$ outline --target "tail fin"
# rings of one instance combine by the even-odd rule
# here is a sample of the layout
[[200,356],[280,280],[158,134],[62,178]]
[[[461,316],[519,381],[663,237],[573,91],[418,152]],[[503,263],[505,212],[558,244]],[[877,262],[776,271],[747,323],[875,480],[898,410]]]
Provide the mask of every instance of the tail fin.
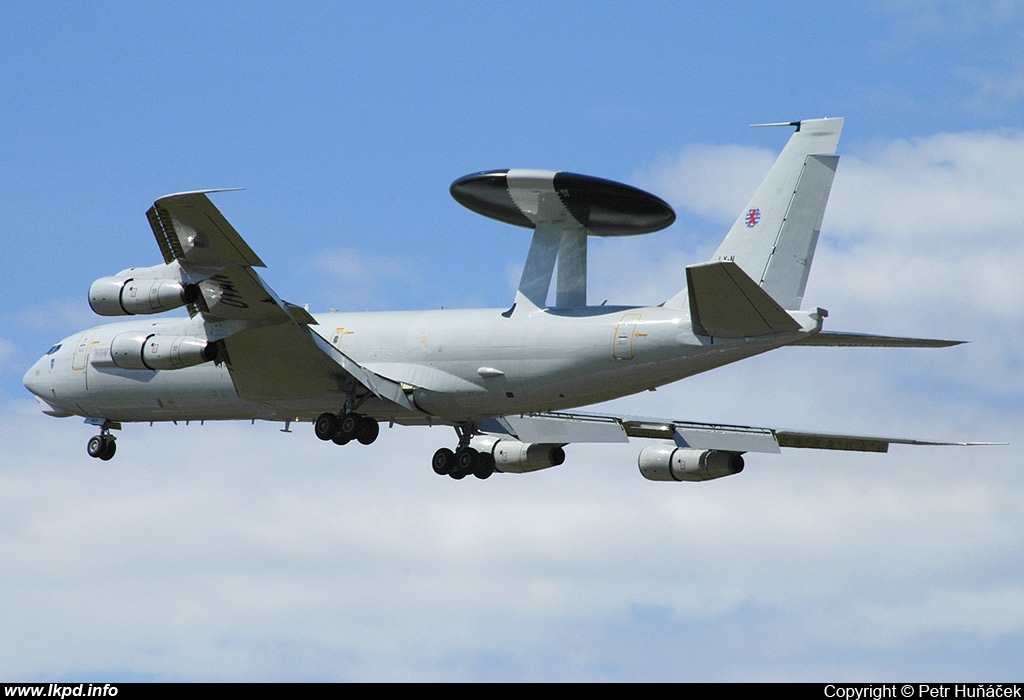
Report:
[[[710,261],[733,261],[783,308],[795,310],[800,308],[838,159],[834,154],[844,122],[843,118],[807,120],[778,126],[795,126],[796,130],[739,218],[735,222]],[[686,291],[669,300],[666,305],[685,304]]]
[[800,309],[813,256],[838,160],[834,155],[844,123],[844,118],[808,120],[794,123],[796,130],[742,214],[734,224],[711,260],[733,260],[785,309]]

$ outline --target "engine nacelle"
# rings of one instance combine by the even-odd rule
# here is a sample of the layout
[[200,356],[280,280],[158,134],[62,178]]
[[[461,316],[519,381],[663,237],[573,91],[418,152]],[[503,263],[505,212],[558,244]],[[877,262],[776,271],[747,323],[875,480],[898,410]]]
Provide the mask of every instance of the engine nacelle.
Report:
[[740,473],[744,467],[744,461],[740,453],[714,450],[700,450],[679,448],[671,444],[649,446],[639,453],[638,464],[641,474],[647,479],[657,481],[704,481]]
[[496,471],[508,473],[525,473],[564,464],[565,454],[561,444],[526,443],[510,438],[500,438],[488,435],[477,435],[470,442],[470,447],[482,453],[491,454],[494,458]]
[[218,354],[217,345],[204,339],[192,336],[164,336],[151,334],[127,332],[115,336],[111,342],[109,359],[105,362],[93,360],[93,364],[109,364],[123,369],[140,370],[168,370],[179,369],[215,360]]
[[114,276],[104,277],[93,282],[89,290],[89,303],[94,312],[103,316],[116,316],[159,313],[180,307],[198,300],[200,293],[198,285],[179,281],[179,270],[176,264],[143,268],[130,268]]

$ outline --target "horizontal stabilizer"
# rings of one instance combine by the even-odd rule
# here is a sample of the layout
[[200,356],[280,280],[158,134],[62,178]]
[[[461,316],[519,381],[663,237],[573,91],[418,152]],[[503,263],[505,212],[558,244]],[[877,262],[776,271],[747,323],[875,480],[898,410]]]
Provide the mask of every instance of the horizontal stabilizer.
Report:
[[824,331],[797,341],[794,345],[837,347],[879,347],[902,348],[940,348],[958,345],[968,341],[933,339],[928,339],[875,335],[841,332],[828,332]]
[[720,261],[686,267],[687,285],[692,326],[695,333],[706,336],[731,338],[752,337],[799,330],[801,326],[765,291],[756,284],[734,261]]

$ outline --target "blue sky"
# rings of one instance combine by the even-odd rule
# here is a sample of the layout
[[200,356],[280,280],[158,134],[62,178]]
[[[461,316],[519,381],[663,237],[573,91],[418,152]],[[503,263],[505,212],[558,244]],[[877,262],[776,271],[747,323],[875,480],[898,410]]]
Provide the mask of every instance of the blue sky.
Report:
[[[882,3],[382,3],[366,9],[349,3],[8,3],[0,7],[0,235],[7,302],[0,313],[0,384],[5,452],[0,462],[0,679],[33,680],[1017,680],[1024,650],[1023,359],[1024,251],[1023,10],[1013,2],[921,2]],[[284,435],[277,425],[125,426],[115,461],[100,465],[85,455],[88,426],[43,416],[20,382],[26,368],[55,341],[96,322],[85,297],[92,279],[160,259],[143,213],[157,196],[180,190],[241,186],[214,201],[268,265],[264,277],[282,297],[315,310],[504,306],[511,302],[529,233],[475,216],[448,197],[450,181],[473,171],[512,167],[563,169],[638,184],[672,202],[680,219],[663,233],[591,246],[591,302],[659,303],[684,285],[684,265],[707,259],[788,137],[785,130],[748,130],[747,124],[845,115],[840,164],[804,304],[828,308],[830,329],[970,339],[972,344],[942,351],[786,349],[614,404],[622,412],[843,432],[1010,441],[1010,446],[963,450],[894,448],[887,456],[794,452],[751,458],[743,475],[697,486],[649,483],[636,474],[636,445],[617,448],[569,447],[567,465],[538,474],[458,482],[433,476],[427,460],[452,435],[439,429],[386,429],[372,448],[342,450],[316,442],[308,425]]]

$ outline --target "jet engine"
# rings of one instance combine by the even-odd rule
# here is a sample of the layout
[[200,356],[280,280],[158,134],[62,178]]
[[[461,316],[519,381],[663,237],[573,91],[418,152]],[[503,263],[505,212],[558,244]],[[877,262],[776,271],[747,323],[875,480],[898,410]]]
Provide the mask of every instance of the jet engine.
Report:
[[141,370],[172,370],[196,365],[216,359],[218,354],[217,345],[202,338],[191,336],[175,336],[147,335],[143,333],[126,332],[118,335],[112,339],[110,347],[110,364],[124,369]]
[[740,473],[744,467],[744,462],[741,453],[715,450],[702,450],[679,448],[671,444],[649,446],[639,453],[638,464],[641,474],[647,479],[657,481],[704,481]]
[[494,458],[496,471],[510,473],[525,473],[564,464],[565,454],[561,444],[526,443],[510,438],[500,438],[488,435],[477,435],[470,442],[470,447],[484,454],[491,454]]
[[130,268],[115,275],[98,279],[89,288],[89,303],[94,312],[102,316],[116,316],[159,313],[177,308],[197,301],[201,293],[197,284],[179,282],[180,270],[176,264],[143,268]]

